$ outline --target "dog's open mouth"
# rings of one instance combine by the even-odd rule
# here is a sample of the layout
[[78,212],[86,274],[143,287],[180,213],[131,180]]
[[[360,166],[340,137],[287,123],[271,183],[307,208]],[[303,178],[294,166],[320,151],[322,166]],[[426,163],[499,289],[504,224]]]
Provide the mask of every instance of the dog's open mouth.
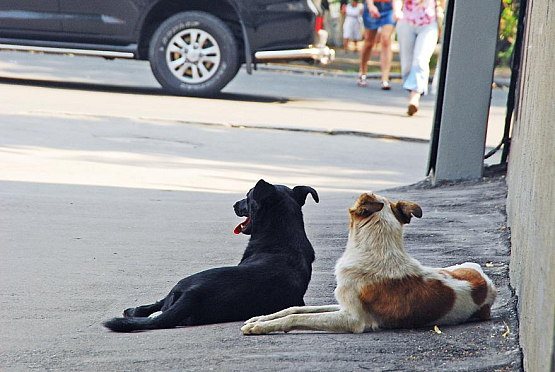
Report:
[[244,221],[238,225],[237,226],[234,230],[234,233],[237,234],[243,233],[245,234],[249,234],[251,225],[249,217],[246,217],[245,221]]

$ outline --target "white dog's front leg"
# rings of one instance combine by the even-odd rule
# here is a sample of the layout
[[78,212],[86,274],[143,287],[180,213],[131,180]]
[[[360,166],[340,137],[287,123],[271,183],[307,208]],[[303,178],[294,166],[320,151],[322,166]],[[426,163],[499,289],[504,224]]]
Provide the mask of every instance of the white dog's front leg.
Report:
[[272,314],[254,317],[246,321],[245,324],[257,322],[262,322],[276,319],[285,317],[289,315],[295,314],[312,313],[323,313],[327,312],[340,311],[340,305],[326,305],[324,306],[297,306],[288,308]]
[[252,334],[263,334],[281,331],[288,332],[292,330],[306,330],[321,331],[338,332],[361,333],[365,330],[365,323],[359,320],[348,313],[344,311],[329,312],[312,314],[295,314],[273,320],[250,323],[244,325],[241,329],[243,333],[247,335]]

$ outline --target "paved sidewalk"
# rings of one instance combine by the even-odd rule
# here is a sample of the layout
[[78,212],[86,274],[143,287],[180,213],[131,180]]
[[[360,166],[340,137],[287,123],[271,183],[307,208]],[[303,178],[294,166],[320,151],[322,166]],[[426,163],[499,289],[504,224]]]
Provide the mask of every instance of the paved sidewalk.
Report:
[[[430,189],[425,183],[379,192],[385,196],[419,202],[424,212],[423,219],[415,219],[405,230],[407,252],[427,265],[446,266],[467,261],[478,262],[499,288],[499,296],[493,308],[493,320],[441,328],[441,335],[431,329],[382,331],[357,335],[296,332],[247,337],[240,333],[240,322],[129,334],[113,334],[101,327],[100,322],[118,313],[122,308],[158,298],[182,276],[210,267],[235,263],[244,237],[231,237],[222,241],[221,234],[213,234],[227,224],[230,213],[215,215],[213,210],[234,200],[228,195],[206,194],[197,199],[190,193],[129,189],[79,188],[67,185],[3,184],[3,190],[14,202],[2,204],[1,210],[9,214],[20,204],[18,194],[26,190],[34,196],[25,202],[34,209],[18,215],[34,224],[53,220],[52,233],[58,237],[50,243],[34,233],[35,244],[49,251],[34,253],[42,259],[30,259],[20,271],[42,272],[45,267],[57,267],[45,281],[37,281],[45,273],[27,279],[28,289],[19,293],[4,292],[1,298],[2,308],[0,366],[3,371],[46,370],[73,371],[452,371],[521,371],[521,363],[514,295],[508,283],[509,241],[504,208],[506,189],[503,177],[497,176],[481,181],[452,184]],[[333,304],[334,264],[342,253],[347,239],[347,208],[357,198],[354,194],[324,193],[320,204],[308,203],[305,209],[306,230],[317,252],[313,275],[305,300],[308,305]],[[55,195],[61,187],[69,198],[60,206]],[[167,219],[166,215],[174,215],[185,206],[186,211],[177,222]],[[151,207],[132,208],[135,199],[147,202]],[[103,229],[109,225],[120,233],[106,236]],[[145,242],[159,250],[136,251]],[[159,221],[155,235],[149,234],[151,221]],[[28,254],[20,249],[10,254],[16,257]],[[18,278],[2,278],[5,285]],[[30,301],[38,307],[21,307]],[[85,227],[81,216],[90,216]],[[10,226],[19,227],[19,217]],[[133,212],[142,210],[149,218]],[[102,209],[95,207],[94,200],[98,200]],[[203,259],[194,252],[201,249]],[[8,215],[0,216],[6,224]]]
[[[53,56],[0,54],[4,99],[0,104],[0,154],[2,169],[0,192],[0,371],[362,371],[521,371],[521,359],[514,296],[508,284],[509,240],[505,215],[506,187],[502,176],[432,188],[425,183],[382,191],[383,196],[419,202],[425,215],[406,227],[406,250],[426,265],[445,266],[471,260],[481,264],[500,290],[491,321],[441,328],[441,335],[428,329],[387,331],[358,335],[299,332],[247,338],[240,333],[240,322],[130,334],[113,334],[102,328],[101,322],[120,313],[123,308],[159,299],[181,278],[207,268],[238,263],[248,238],[231,233],[238,220],[231,207],[259,177],[292,186],[301,182],[316,187],[321,197],[319,205],[309,201],[304,208],[306,229],[317,255],[306,304],[319,305],[333,303],[334,265],[347,242],[348,210],[361,191],[385,189],[421,180],[428,147],[423,143],[367,139],[360,136],[325,136],[306,132],[235,129],[219,124],[218,114],[228,122],[259,124],[260,117],[270,117],[263,125],[305,125],[314,130],[336,128],[406,133],[430,116],[430,101],[426,101],[421,119],[402,116],[405,99],[397,85],[389,96],[380,94],[374,85],[364,92],[340,79],[261,72],[249,77],[241,73],[218,100],[166,97],[151,80],[146,64],[81,58],[78,72],[69,68],[71,60]],[[367,104],[370,99],[377,108],[388,101],[388,109],[380,111]],[[285,102],[261,99],[288,96]],[[241,99],[258,97],[260,101],[244,103]],[[338,104],[334,94],[349,98]],[[423,134],[427,127],[412,129]]]

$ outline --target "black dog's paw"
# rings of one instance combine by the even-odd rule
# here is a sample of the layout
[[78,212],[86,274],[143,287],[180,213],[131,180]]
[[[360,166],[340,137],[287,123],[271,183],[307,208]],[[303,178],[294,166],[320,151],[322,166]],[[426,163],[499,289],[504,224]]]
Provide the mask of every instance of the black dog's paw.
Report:
[[134,317],[136,316],[135,313],[136,308],[128,308],[123,311],[123,317]]

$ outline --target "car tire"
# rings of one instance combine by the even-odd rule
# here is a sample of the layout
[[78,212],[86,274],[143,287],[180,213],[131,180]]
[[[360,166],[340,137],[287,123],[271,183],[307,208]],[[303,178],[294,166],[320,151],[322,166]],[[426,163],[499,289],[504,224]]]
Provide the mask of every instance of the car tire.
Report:
[[236,74],[240,67],[238,45],[230,29],[224,22],[208,13],[196,11],[178,13],[163,22],[157,29],[152,37],[149,49],[149,58],[152,70],[159,83],[172,94],[190,96],[211,96],[221,91]]

